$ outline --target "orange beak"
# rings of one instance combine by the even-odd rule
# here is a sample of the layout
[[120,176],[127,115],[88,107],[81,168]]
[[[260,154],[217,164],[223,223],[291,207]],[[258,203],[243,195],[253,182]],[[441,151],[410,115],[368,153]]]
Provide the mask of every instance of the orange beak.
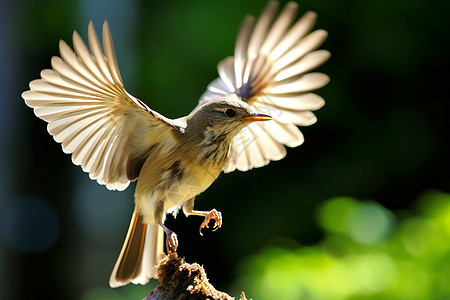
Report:
[[272,117],[268,115],[262,114],[254,114],[251,116],[242,118],[239,120],[252,121],[268,121],[272,120]]

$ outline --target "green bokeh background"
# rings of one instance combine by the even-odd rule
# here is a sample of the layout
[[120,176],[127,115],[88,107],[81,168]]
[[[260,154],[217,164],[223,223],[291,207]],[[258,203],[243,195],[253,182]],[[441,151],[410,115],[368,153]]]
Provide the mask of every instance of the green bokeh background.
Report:
[[[304,146],[289,150],[286,158],[260,169],[223,175],[204,193],[198,197],[197,209],[218,208],[224,215],[224,226],[216,232],[205,231],[205,237],[198,236],[199,218],[181,216],[167,221],[168,226],[178,233],[181,254],[189,262],[202,263],[215,287],[237,296],[243,290],[254,299],[448,299],[450,278],[449,195],[450,190],[449,135],[449,57],[450,2],[434,0],[374,0],[368,1],[300,0],[300,14],[310,9],[319,13],[316,28],[326,29],[330,35],[323,48],[332,52],[332,57],[320,70],[330,75],[331,83],[317,92],[326,99],[326,106],[317,112],[318,124],[301,129],[305,136]],[[267,1],[73,1],[17,1],[0,2],[0,285],[0,299],[143,299],[150,291],[153,283],[144,287],[132,285],[113,290],[108,287],[108,278],[125,236],[133,205],[133,185],[122,193],[106,191],[74,165],[46,131],[44,122],[36,118],[20,97],[30,81],[38,77],[40,70],[50,67],[50,58],[58,53],[59,38],[70,42],[74,28],[86,39],[89,19],[99,31],[106,18],[111,28],[121,73],[128,91],[164,115],[173,118],[188,114],[210,81],[217,77],[216,65],[222,59],[232,54],[237,31],[245,14],[259,15]]]

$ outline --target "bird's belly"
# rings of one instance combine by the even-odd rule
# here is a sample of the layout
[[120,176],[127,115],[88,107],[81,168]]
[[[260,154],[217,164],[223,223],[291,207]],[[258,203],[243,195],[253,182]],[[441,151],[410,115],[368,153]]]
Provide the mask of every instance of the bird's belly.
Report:
[[207,189],[218,176],[221,170],[216,169],[211,167],[207,168],[203,166],[196,166],[185,170],[185,173],[180,180],[173,180],[171,185],[164,191],[166,200],[164,210],[166,211],[173,207],[180,205],[194,197],[202,192]]
[[194,164],[190,163],[186,165],[175,162],[163,171],[158,181],[154,184],[152,188],[148,185],[142,183],[146,178],[139,178],[135,197],[141,213],[143,215],[145,223],[153,223],[164,219],[164,213],[175,207],[179,206],[191,199],[208,188],[221,172],[222,167],[205,164]]

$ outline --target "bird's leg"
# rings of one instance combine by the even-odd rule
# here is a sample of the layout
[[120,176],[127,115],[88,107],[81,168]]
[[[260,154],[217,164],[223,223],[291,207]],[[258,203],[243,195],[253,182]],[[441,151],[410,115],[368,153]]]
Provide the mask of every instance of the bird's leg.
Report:
[[202,235],[203,235],[201,231],[204,227],[209,228],[208,224],[211,219],[214,219],[215,221],[214,227],[213,231],[215,231],[222,226],[222,216],[221,212],[220,212],[215,209],[214,209],[210,211],[201,211],[193,210],[189,213],[192,215],[203,216],[205,219],[203,223],[201,225],[199,231],[201,236]]
[[165,226],[162,222],[158,222],[158,223],[162,228],[166,234],[167,236],[166,241],[166,245],[168,253],[172,252],[176,252],[178,245],[177,235],[172,231]]

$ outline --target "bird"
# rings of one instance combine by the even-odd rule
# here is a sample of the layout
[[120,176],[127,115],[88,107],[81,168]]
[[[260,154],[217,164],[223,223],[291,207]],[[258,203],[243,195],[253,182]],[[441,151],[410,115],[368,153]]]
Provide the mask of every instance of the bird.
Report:
[[88,47],[77,32],[73,32],[73,50],[64,40],[59,42],[60,56],[51,57],[51,69],[41,70],[40,78],[30,82],[28,90],[22,93],[22,97],[37,117],[47,122],[47,130],[71,157],[73,163],[80,166],[91,178],[110,190],[125,190],[132,181],[137,180],[134,197],[135,207],[124,243],[109,280],[111,288],[129,284],[145,284],[155,276],[155,268],[164,250],[164,232],[166,232],[168,246],[177,247],[176,235],[163,224],[167,213],[177,214],[181,209],[186,215],[196,215],[205,217],[199,232],[214,220],[214,231],[222,226],[222,214],[215,209],[208,211],[194,210],[195,197],[209,187],[222,172],[229,173],[235,170],[247,171],[281,159],[286,156],[286,147],[297,147],[305,141],[298,126],[309,126],[318,120],[313,112],[324,105],[324,98],[312,92],[329,83],[329,76],[314,70],[329,59],[330,52],[319,48],[327,38],[327,31],[320,29],[312,31],[318,15],[310,10],[297,20],[298,3],[288,2],[278,14],[279,3],[271,0],[258,18],[246,16],[238,32],[234,55],[221,60],[217,67],[219,76],[209,84],[193,110],[183,118],[171,119],[150,108],[147,104],[132,95],[125,89],[119,69],[108,21],[103,22],[102,47],[92,22],[88,26]]

